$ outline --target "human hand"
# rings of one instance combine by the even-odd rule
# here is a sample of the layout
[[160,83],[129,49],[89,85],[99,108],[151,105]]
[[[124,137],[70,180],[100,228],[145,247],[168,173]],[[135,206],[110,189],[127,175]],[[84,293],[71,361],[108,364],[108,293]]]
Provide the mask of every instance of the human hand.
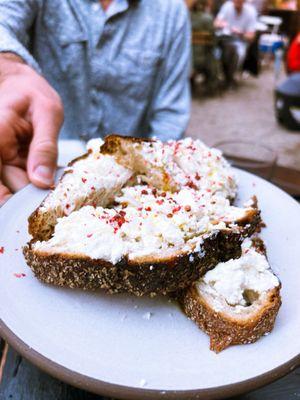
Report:
[[4,203],[12,193],[26,185],[29,181],[41,188],[47,188],[53,184],[57,158],[57,137],[63,121],[63,107],[59,96],[46,80],[27,65],[23,64],[21,59],[12,54],[1,54],[0,59],[0,189],[0,204]]
[[232,27],[231,30],[232,34],[236,35],[237,36],[243,36],[243,33],[241,29],[240,31],[240,29],[236,27]]

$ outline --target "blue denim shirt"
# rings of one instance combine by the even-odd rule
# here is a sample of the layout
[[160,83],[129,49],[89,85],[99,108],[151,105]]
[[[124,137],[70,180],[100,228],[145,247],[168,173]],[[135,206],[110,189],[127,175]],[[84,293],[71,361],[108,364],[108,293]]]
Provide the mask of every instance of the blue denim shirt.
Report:
[[136,136],[156,136],[163,140],[171,138],[177,139],[184,133],[189,117],[190,96],[188,82],[190,55],[190,30],[188,13],[183,0],[115,0],[105,13],[98,0],[0,0],[0,51],[10,51],[16,53],[35,69],[43,74],[48,81],[61,95],[65,109],[65,121],[60,136],[66,138],[74,138],[83,133],[89,138],[110,133],[130,134]]

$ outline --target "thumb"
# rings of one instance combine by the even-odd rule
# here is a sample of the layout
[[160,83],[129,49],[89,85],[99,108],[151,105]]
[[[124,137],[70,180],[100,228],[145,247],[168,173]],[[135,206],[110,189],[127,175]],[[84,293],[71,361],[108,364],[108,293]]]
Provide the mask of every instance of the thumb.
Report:
[[63,121],[63,115],[62,110],[57,107],[52,107],[48,108],[36,106],[32,114],[33,137],[30,145],[27,166],[27,171],[30,181],[40,188],[48,188],[53,185],[57,159],[57,139],[59,131]]

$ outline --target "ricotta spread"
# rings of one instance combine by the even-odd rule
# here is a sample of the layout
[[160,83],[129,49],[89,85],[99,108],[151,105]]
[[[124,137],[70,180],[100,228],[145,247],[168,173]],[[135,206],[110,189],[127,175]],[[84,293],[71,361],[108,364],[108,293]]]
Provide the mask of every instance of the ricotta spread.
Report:
[[146,165],[146,170],[160,170],[164,175],[165,181],[175,184],[179,190],[185,187],[189,188],[205,190],[209,193],[221,193],[224,197],[234,198],[237,190],[236,180],[229,164],[224,158],[219,150],[207,147],[202,141],[187,138],[177,141],[170,141],[163,143],[159,141],[151,142],[146,142],[141,145],[137,144],[136,147],[140,147],[141,154]]
[[101,141],[94,139],[88,143],[89,154],[84,158],[80,159],[65,170],[66,174],[54,190],[50,193],[41,207],[41,211],[45,211],[52,209],[61,208],[64,215],[68,215],[73,211],[83,205],[85,201],[96,196],[99,191],[104,201],[106,195],[113,193],[114,189],[116,192],[132,177],[132,171],[122,166],[116,162],[113,156],[107,155],[103,155],[99,152]]
[[220,263],[212,270],[206,273],[202,279],[197,284],[197,288],[200,293],[204,292],[216,299],[216,304],[221,304],[220,299],[225,300],[228,305],[234,307],[239,311],[249,305],[245,296],[245,291],[253,291],[259,298],[262,294],[279,285],[279,281],[272,271],[265,256],[254,249],[251,245],[251,240],[245,240],[242,249],[242,256],[238,259],[232,259],[224,263]]
[[[66,217],[58,219],[53,237],[48,242],[37,242],[34,246],[36,250],[51,252],[61,251],[68,254],[82,254],[95,259],[103,259],[114,264],[126,256],[130,259],[157,254],[168,254],[180,249],[187,252],[196,251],[201,252],[202,235],[226,228],[226,219],[229,220],[232,206],[221,197],[221,201],[223,217],[216,221],[217,210],[218,206],[217,200],[212,202],[211,207],[206,206],[202,196],[196,190],[184,189],[179,193],[163,192],[149,186],[136,186],[123,188],[121,196],[115,198],[114,208],[108,208],[85,206]],[[216,207],[216,213],[213,212],[213,207]],[[229,222],[234,223],[234,219]],[[243,212],[247,212],[247,208]]]

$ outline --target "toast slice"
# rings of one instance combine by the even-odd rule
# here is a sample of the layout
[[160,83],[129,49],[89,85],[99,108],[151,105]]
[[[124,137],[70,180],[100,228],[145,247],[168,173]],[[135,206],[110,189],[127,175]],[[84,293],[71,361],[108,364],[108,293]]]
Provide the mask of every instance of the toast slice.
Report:
[[242,246],[242,254],[240,258],[218,264],[213,270],[208,272],[198,281],[185,291],[180,294],[179,299],[185,313],[190,318],[205,332],[210,336],[210,349],[217,353],[232,345],[252,343],[258,340],[261,336],[266,335],[273,329],[276,317],[281,304],[280,290],[281,284],[270,268],[266,256],[264,244],[259,238],[252,240],[246,239]]
[[[180,206],[175,202],[176,194],[170,195],[156,191],[155,195],[145,194],[139,204],[133,207],[130,202],[127,188],[124,195],[118,198],[120,202],[112,209],[96,208],[89,206],[84,207],[66,217],[59,219],[52,238],[46,241],[32,241],[24,250],[26,261],[38,278],[45,282],[63,286],[76,287],[86,289],[105,289],[112,293],[121,292],[129,292],[139,296],[147,294],[165,294],[187,287],[219,262],[240,255],[240,247],[244,237],[252,234],[260,225],[260,215],[259,210],[252,208],[241,209],[228,205],[227,214],[223,216],[223,220],[216,221],[214,214],[197,215],[191,207]],[[169,205],[160,209],[163,198]],[[146,186],[141,186],[140,191],[146,191]],[[124,204],[125,197],[128,202]],[[137,191],[136,186],[132,190]],[[173,203],[169,204],[171,198]]]
[[219,262],[240,255],[240,245],[243,239],[258,229],[260,222],[260,213],[255,204],[240,208],[230,205],[236,194],[236,182],[229,165],[218,150],[210,149],[198,140],[187,139],[163,143],[159,141],[138,139],[113,135],[107,137],[101,146],[95,142],[87,154],[72,162],[57,186],[29,218],[29,231],[34,238],[24,250],[26,261],[38,278],[45,282],[72,287],[80,287],[86,289],[104,288],[111,292],[128,291],[137,295],[167,293],[186,287]]
[[176,191],[186,188],[200,189],[209,194],[215,194],[233,200],[236,193],[236,182],[229,165],[218,150],[210,149],[199,140],[185,139],[177,142],[173,141],[165,143],[159,141],[133,138],[114,135],[109,135],[104,141],[95,139],[91,141],[86,154],[72,161],[64,173],[55,189],[51,191],[42,203],[32,214],[29,218],[29,233],[37,240],[46,240],[50,238],[58,218],[68,215],[86,205],[100,206],[104,207],[110,206],[122,187],[139,183],[145,183],[167,191]]

